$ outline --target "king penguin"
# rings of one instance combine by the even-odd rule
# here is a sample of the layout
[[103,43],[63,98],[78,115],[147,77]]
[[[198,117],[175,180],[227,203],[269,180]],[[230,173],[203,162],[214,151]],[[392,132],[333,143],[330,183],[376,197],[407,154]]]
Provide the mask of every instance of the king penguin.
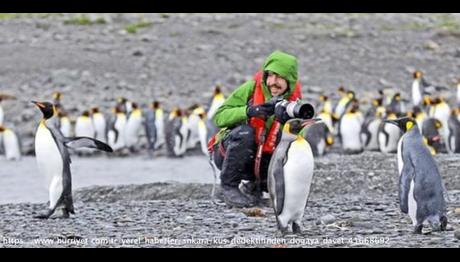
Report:
[[312,150],[313,156],[317,157],[325,155],[328,147],[332,146],[334,139],[332,133],[329,128],[324,121],[323,118],[318,117],[323,122],[310,126],[307,128],[302,129],[302,135],[309,144]]
[[95,137],[96,139],[105,143],[107,142],[106,122],[104,114],[100,112],[98,107],[94,107],[91,109],[91,113],[93,124],[95,131]]
[[404,134],[399,141],[397,154],[398,158],[399,184],[399,194],[400,208],[403,213],[409,214],[414,226],[414,233],[418,234],[422,234],[423,223],[427,220],[434,230],[445,230],[447,225],[446,208],[444,197],[443,182],[438,170],[437,164],[426,146],[424,145],[422,136],[415,120],[409,117],[405,117],[394,120],[384,120],[387,122],[395,125],[401,129]]
[[141,109],[138,107],[137,103],[132,103],[132,110],[130,114],[126,123],[124,135],[125,135],[124,139],[127,147],[132,151],[136,151],[136,146],[138,146],[140,135],[140,133],[142,129],[143,121],[143,117]]
[[449,153],[460,153],[460,122],[458,118],[460,115],[460,108],[454,108],[452,111],[448,121],[448,126],[449,134],[448,138],[446,142],[446,146]]
[[59,127],[62,133],[65,137],[70,137],[71,135],[71,131],[72,127],[71,122],[66,112],[62,111],[58,111],[58,117],[60,125]]
[[71,161],[68,148],[80,148],[82,147],[93,148],[108,152],[112,152],[112,148],[104,143],[89,137],[78,137],[72,138],[64,137],[56,125],[57,118],[52,118],[57,114],[55,106],[48,102],[39,102],[31,101],[41,110],[43,117],[37,129],[35,137],[35,154],[39,171],[46,177],[49,194],[49,208],[47,212],[35,217],[44,219],[49,218],[55,211],[58,207],[62,206],[63,214],[63,218],[68,218],[70,213],[74,214],[74,209],[72,196],[71,177],[70,165]]
[[345,154],[358,154],[363,152],[363,143],[360,136],[362,124],[363,124],[364,118],[362,114],[359,110],[359,105],[357,100],[353,98],[353,103],[351,107],[347,111],[340,119],[338,128],[340,140],[342,144],[342,148]]
[[90,117],[90,115],[89,111],[84,111],[81,116],[78,117],[76,121],[75,130],[75,136],[82,136],[94,138],[95,136],[95,131],[93,123]]
[[206,115],[205,113],[201,113],[197,116],[199,116],[198,127],[198,131],[200,146],[202,153],[207,156],[209,155],[207,142],[208,140],[208,128],[206,125]]
[[154,103],[151,103],[146,109],[145,107],[143,114],[145,119],[144,122],[144,127],[147,140],[148,150],[150,157],[154,157],[155,146],[157,139],[157,129],[155,124],[156,120],[156,116],[155,112]]
[[223,94],[220,86],[218,85],[217,85],[214,90],[213,95],[210,102],[209,103],[207,114],[206,114],[208,119],[212,119],[215,113],[220,106],[225,102],[225,98],[224,94]]
[[[75,126],[75,136],[78,137],[86,137],[95,138],[95,130],[92,119],[91,120],[89,111],[85,110],[82,114],[82,115],[77,118]],[[84,148],[80,148],[82,149],[77,149],[76,151],[80,156],[92,154],[96,152],[92,149]]]
[[170,114],[168,122],[165,129],[166,133],[166,144],[169,157],[182,157],[186,151],[186,143],[188,135],[187,121],[187,117],[185,116],[180,108],[175,108]]
[[1,142],[3,142],[3,148],[5,152],[6,159],[9,160],[13,160],[17,161],[21,159],[21,148],[19,140],[17,136],[13,130],[0,125],[0,135],[3,135],[3,138]]
[[291,119],[287,121],[283,128],[281,139],[272,156],[269,164],[268,173],[268,188],[277,223],[278,228],[283,235],[288,232],[288,228],[292,223],[292,231],[297,234],[301,233],[302,229],[301,222],[308,199],[313,176],[314,166],[314,157],[310,145],[299,133],[302,128],[318,123],[319,118],[306,120],[296,119]]
[[187,123],[187,127],[189,131],[189,135],[187,138],[187,149],[190,149],[195,148],[198,143],[200,143],[199,126],[199,122],[202,120],[200,116],[201,113],[204,117],[205,110],[202,106],[198,104],[193,104],[188,110],[189,114]]
[[[401,132],[398,128],[388,122],[382,121],[379,127],[378,134],[378,143],[380,151],[386,154],[395,153],[397,152],[397,145],[399,140],[401,136]],[[397,119],[396,113],[387,109],[387,115],[386,120],[392,120]]]
[[116,106],[113,110],[113,115],[110,122],[108,130],[108,143],[115,151],[123,149],[125,146],[124,135],[126,123],[126,115],[119,106]]
[[160,102],[158,101],[154,101],[153,104],[153,108],[155,112],[155,125],[156,129],[157,137],[155,144],[155,149],[162,147],[165,143],[164,123],[165,122],[163,109],[160,106]]

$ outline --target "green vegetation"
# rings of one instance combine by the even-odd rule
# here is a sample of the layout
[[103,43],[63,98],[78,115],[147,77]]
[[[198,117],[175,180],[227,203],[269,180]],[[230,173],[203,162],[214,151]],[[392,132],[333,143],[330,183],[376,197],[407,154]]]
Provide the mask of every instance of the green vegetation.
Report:
[[439,19],[437,26],[438,28],[449,31],[459,31],[460,29],[460,25],[456,19],[450,15],[446,14],[444,14],[440,16]]
[[139,29],[149,27],[153,25],[153,23],[152,22],[142,21],[137,23],[131,24],[126,26],[125,29],[128,33],[133,33],[131,34],[137,33],[137,32]]
[[60,15],[60,14],[42,13],[0,13],[0,20],[7,20],[19,18],[36,17],[43,18],[48,17],[54,15]]
[[106,22],[104,18],[102,17],[100,17],[96,18],[93,22],[87,15],[81,14],[65,20],[64,23],[64,24],[69,25],[88,25],[101,24],[105,24]]
[[411,30],[427,30],[432,28],[432,26],[418,22],[411,22],[404,24],[402,27],[402,29]]

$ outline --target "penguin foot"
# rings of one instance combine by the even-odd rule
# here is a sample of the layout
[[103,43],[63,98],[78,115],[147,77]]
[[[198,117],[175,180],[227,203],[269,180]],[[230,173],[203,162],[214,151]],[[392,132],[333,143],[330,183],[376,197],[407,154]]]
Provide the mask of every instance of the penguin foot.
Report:
[[278,228],[278,231],[276,233],[276,237],[279,238],[284,238],[287,234],[288,236],[289,231],[288,233],[287,227],[284,229],[282,229]]
[[63,210],[63,213],[61,217],[60,215],[60,218],[64,218],[65,219],[70,218],[69,212],[67,210]]
[[447,227],[447,225],[448,221],[446,216],[442,216],[440,220],[441,224],[441,231],[446,231]]
[[421,223],[420,225],[416,225],[414,228],[413,234],[422,234],[422,230],[423,226]]
[[40,219],[47,219],[51,216],[47,213],[46,214],[42,214],[35,216],[33,216],[33,218]]
[[296,223],[295,221],[292,225],[293,234],[294,233],[300,235],[302,234],[302,225],[301,227],[300,223]]

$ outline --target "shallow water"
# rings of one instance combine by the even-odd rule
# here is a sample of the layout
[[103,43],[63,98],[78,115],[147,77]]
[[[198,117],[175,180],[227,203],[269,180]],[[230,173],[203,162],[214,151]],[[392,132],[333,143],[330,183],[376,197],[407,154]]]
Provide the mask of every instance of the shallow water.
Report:
[[[96,185],[106,185],[139,184],[155,182],[174,181],[188,183],[213,183],[214,178],[206,157],[200,156],[192,156],[176,159],[172,159],[164,157],[160,157],[153,159],[149,159],[144,156],[131,157],[127,158],[109,158],[102,156],[87,158],[75,157],[74,155],[71,166],[73,189]],[[44,177],[38,173],[36,162],[34,157],[24,157],[21,161],[15,162],[6,161],[4,158],[0,158],[0,204],[25,202],[42,203],[47,201],[47,190],[44,183]]]

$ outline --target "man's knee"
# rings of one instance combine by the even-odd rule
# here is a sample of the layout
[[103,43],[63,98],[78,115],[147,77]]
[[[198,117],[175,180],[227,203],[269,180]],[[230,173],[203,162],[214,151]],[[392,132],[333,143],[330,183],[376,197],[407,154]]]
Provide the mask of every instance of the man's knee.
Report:
[[248,147],[252,148],[255,144],[255,139],[254,128],[249,125],[240,125],[232,130],[229,134],[228,138],[226,139],[227,144],[234,142],[237,142],[239,146],[240,145],[244,147]]

